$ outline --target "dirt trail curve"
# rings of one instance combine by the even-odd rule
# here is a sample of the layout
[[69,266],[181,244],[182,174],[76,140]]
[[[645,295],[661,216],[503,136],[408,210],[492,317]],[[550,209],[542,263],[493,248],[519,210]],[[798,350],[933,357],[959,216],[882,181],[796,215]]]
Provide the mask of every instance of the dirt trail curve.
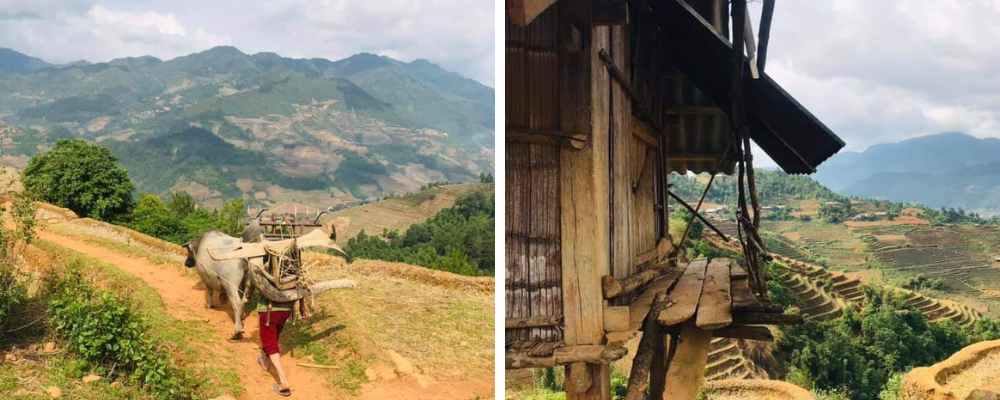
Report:
[[[183,275],[179,270],[155,265],[146,259],[130,256],[49,231],[39,231],[40,238],[106,262],[141,279],[157,291],[166,303],[170,305],[168,309],[172,316],[177,319],[205,321],[212,327],[219,339],[217,345],[237,355],[239,375],[245,389],[240,399],[267,399],[280,398],[272,391],[273,378],[256,364],[255,357],[259,353],[257,319],[249,316],[246,321],[247,337],[237,343],[226,340],[232,334],[232,321],[224,309],[205,309],[203,292],[195,288],[197,284],[196,278]],[[282,357],[295,398],[317,399],[332,398],[331,390],[323,385],[324,380],[311,370],[297,366],[294,358],[287,354]]]

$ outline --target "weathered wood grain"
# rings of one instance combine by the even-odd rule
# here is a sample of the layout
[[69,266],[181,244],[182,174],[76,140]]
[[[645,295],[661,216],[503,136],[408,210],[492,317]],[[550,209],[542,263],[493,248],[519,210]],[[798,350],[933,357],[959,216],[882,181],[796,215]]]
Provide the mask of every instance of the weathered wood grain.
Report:
[[668,367],[666,381],[666,388],[663,398],[672,400],[679,399],[694,400],[704,383],[705,377],[704,375],[710,341],[712,337],[711,332],[697,328],[694,324],[689,322],[681,326],[680,338],[676,352]]
[[717,258],[708,263],[702,296],[698,308],[696,319],[696,324],[700,329],[713,330],[730,325],[733,321],[732,308],[732,298],[730,294],[730,270],[731,260],[727,258]]
[[648,286],[630,305],[630,317],[631,321],[630,326],[630,330],[637,330],[641,327],[645,317],[652,305],[656,295],[659,293],[665,293],[672,288],[684,273],[689,264],[681,264],[681,265],[667,272]]
[[671,326],[680,324],[694,317],[698,307],[702,292],[708,260],[702,259],[691,262],[678,282],[675,288],[668,293],[671,304],[659,314],[658,320],[662,326]]

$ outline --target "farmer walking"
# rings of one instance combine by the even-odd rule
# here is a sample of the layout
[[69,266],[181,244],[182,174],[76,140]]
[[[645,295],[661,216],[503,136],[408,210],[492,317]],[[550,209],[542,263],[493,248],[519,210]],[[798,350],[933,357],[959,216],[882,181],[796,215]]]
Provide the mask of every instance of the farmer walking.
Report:
[[[294,302],[281,303],[271,301],[262,297],[257,306],[257,311],[259,319],[259,334],[261,341],[261,352],[258,356],[257,362],[265,371],[269,372],[272,366],[280,382],[273,386],[274,391],[280,396],[287,397],[291,395],[291,390],[288,384],[288,380],[282,365],[279,345],[280,335],[286,322],[288,321],[292,314]],[[305,308],[302,306],[302,318],[306,318]]]

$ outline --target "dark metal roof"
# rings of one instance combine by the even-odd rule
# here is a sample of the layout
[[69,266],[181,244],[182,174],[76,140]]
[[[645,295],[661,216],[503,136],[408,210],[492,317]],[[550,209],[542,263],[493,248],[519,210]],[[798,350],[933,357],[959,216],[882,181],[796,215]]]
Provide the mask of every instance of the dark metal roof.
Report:
[[[815,172],[817,166],[844,147],[845,143],[766,74],[761,72],[759,79],[746,79],[743,92],[746,96],[748,116],[752,138],[785,172],[793,174]],[[728,40],[714,31],[709,23],[705,20],[683,0],[664,0],[647,3],[658,27],[664,33],[661,37],[665,52],[674,56],[670,58],[673,65],[724,110],[728,110],[730,102],[732,47]]]

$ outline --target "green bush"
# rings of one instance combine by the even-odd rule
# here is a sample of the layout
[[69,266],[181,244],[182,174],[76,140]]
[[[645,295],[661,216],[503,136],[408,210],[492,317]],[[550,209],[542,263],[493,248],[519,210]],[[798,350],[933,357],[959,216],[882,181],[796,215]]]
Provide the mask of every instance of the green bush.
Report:
[[166,203],[159,197],[153,194],[146,194],[142,195],[130,218],[129,225],[132,229],[165,240],[175,243],[183,243],[192,239],[209,230],[219,230],[234,236],[238,236],[242,233],[245,216],[244,210],[245,204],[242,199],[236,199],[226,202],[220,210],[209,210],[198,208],[191,196],[184,192],[174,192]]
[[897,383],[893,381],[896,375],[915,366],[935,364],[972,342],[1000,338],[1000,324],[991,320],[980,321],[970,329],[963,329],[951,321],[930,323],[921,312],[904,307],[902,299],[890,292],[866,287],[866,303],[860,311],[849,307],[840,318],[822,322],[809,321],[802,325],[786,328],[776,343],[776,357],[785,361],[788,368],[785,379],[825,393],[841,392],[854,400],[875,400]]
[[[12,316],[17,308],[25,303],[27,296],[27,291],[24,282],[24,278],[21,272],[14,266],[6,262],[0,262],[0,331],[6,332]],[[0,342],[6,342],[6,335],[1,335]]]
[[167,352],[148,338],[148,325],[128,298],[98,289],[83,276],[80,264],[71,264],[64,273],[52,275],[46,283],[48,302],[49,321],[55,333],[66,342],[66,347],[104,375],[123,377],[148,389],[150,393],[161,399],[183,399],[192,398],[199,383],[183,370],[173,366]]
[[134,186],[126,171],[108,149],[79,139],[68,140],[64,139],[57,142],[55,146],[47,152],[37,155],[30,160],[22,175],[22,181],[27,192],[42,200],[71,209],[79,215],[109,221],[115,221],[127,217],[133,206],[132,194]]
[[[35,236],[36,221],[35,217],[36,207],[35,203],[30,196],[23,194],[16,194],[13,199],[11,208],[9,212],[9,219],[14,225],[10,228],[0,225],[0,332],[6,333],[0,336],[0,342],[6,342],[7,338],[6,332],[16,311],[26,303],[27,295],[26,276],[18,267],[21,260],[20,255],[24,248],[32,242]],[[8,210],[0,206],[0,220],[7,219]]]
[[494,235],[495,207],[493,201],[493,195],[482,192],[473,192],[458,199],[453,207],[443,210],[423,223],[414,224],[403,233],[396,231],[385,231],[379,236],[370,235],[363,231],[349,240],[345,250],[350,258],[366,258],[409,263],[465,275],[492,275],[494,268]]

